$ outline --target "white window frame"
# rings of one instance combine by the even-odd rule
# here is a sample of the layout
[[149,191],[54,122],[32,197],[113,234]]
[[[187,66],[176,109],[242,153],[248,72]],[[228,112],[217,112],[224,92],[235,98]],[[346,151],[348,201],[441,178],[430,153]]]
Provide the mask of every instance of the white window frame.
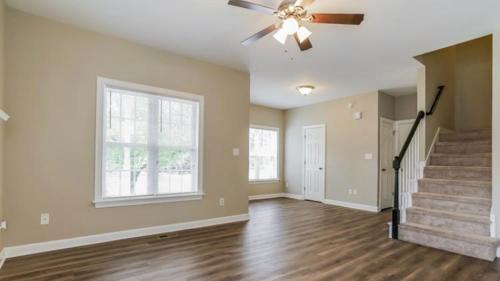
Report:
[[[281,158],[280,151],[281,140],[280,137],[280,128],[276,127],[260,125],[251,124],[248,130],[252,129],[256,129],[269,130],[275,131],[277,135],[277,163],[276,167],[277,171],[276,172],[277,178],[273,179],[258,179],[254,180],[248,179],[250,184],[260,184],[273,183],[280,182],[280,156]],[[249,160],[247,161],[250,161],[250,149],[249,152]],[[247,171],[247,175],[248,173],[250,171]]]
[[[96,117],[96,135],[95,158],[95,184],[94,199],[93,203],[96,208],[112,207],[170,202],[196,200],[200,200],[204,197],[203,188],[203,143],[204,97],[199,95],[182,92],[117,80],[101,77],[97,77],[97,84]],[[125,90],[153,95],[194,101],[199,103],[198,122],[198,161],[197,166],[198,170],[197,179],[197,191],[192,193],[163,194],[119,197],[115,198],[105,198],[102,196],[103,180],[103,170],[105,158],[103,154],[104,137],[105,133],[104,118],[104,101],[106,88],[116,88]]]

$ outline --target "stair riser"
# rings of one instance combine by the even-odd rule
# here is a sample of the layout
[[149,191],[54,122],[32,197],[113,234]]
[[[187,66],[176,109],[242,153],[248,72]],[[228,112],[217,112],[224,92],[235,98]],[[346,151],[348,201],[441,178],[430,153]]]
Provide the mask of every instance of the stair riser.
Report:
[[467,169],[434,169],[431,167],[426,167],[424,170],[424,178],[439,179],[459,180],[480,181],[491,181],[492,176],[491,175],[491,170]]
[[409,211],[407,215],[407,220],[409,223],[413,223],[437,227],[462,233],[473,234],[477,235],[490,236],[490,225],[485,223],[478,223],[469,221],[465,221],[444,217],[429,215],[428,214],[416,213]]
[[399,234],[399,239],[409,242],[421,245],[435,248],[485,260],[492,261],[496,258],[496,248],[490,246],[472,243],[438,236],[426,233],[416,232],[417,231],[401,228]]
[[439,140],[442,141],[449,142],[470,141],[472,141],[491,140],[492,136],[490,131],[478,131],[478,132],[456,133],[450,133],[440,134]]
[[491,190],[491,186],[485,186],[477,187],[454,185],[449,184],[433,183],[421,181],[418,187],[420,192],[434,193],[452,195],[473,197],[486,198],[491,199],[492,194]]
[[430,160],[431,165],[440,166],[466,166],[487,167],[491,167],[492,163],[491,158],[487,157],[455,157],[451,156],[441,157],[437,157],[431,156],[431,162]]
[[435,147],[435,153],[440,153],[461,154],[484,153],[491,153],[492,151],[492,147],[490,143],[480,143],[482,144],[467,143],[448,145],[441,144],[437,143]]
[[490,215],[491,205],[489,204],[474,204],[461,202],[442,200],[428,198],[414,197],[412,198],[413,206],[423,208],[453,212],[464,213],[462,214],[481,215],[488,216]]

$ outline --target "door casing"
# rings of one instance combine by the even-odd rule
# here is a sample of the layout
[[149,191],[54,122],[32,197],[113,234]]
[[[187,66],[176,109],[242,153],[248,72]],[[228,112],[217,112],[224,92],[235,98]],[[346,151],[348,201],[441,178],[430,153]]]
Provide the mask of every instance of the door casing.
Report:
[[[396,143],[395,124],[396,122],[390,119],[385,118],[381,117],[379,126],[380,130],[379,137],[379,180],[379,209],[391,208],[393,204],[388,204],[383,201],[383,195],[385,191],[385,188],[388,188],[389,190],[393,190],[393,180],[389,182],[389,187],[384,187],[383,183],[384,177],[384,173],[391,173],[393,170],[391,165],[388,167],[384,167],[382,162],[384,157],[384,153],[391,153],[392,157],[396,155]],[[390,125],[391,130],[392,140],[391,151],[387,152],[383,151],[383,141],[382,127],[384,123]],[[384,168],[387,171],[383,171]]]

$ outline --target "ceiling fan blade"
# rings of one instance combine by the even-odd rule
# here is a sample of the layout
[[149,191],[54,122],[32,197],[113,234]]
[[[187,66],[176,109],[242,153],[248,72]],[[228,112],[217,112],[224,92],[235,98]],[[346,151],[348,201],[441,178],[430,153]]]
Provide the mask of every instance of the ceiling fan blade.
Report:
[[305,51],[312,48],[312,45],[309,39],[304,40],[301,44],[297,34],[295,34],[294,37],[297,43],[298,44],[301,51]]
[[271,33],[277,29],[278,29],[279,25],[278,24],[274,24],[264,29],[249,37],[241,42],[241,44],[246,46],[249,45],[263,37]]
[[361,23],[364,19],[364,14],[333,14],[315,13],[317,14],[312,14],[311,21],[311,22],[316,23],[339,24],[356,25],[360,25]]
[[258,4],[246,1],[240,0],[229,0],[228,5],[249,9],[255,11],[272,15],[276,13],[276,10],[272,8]]

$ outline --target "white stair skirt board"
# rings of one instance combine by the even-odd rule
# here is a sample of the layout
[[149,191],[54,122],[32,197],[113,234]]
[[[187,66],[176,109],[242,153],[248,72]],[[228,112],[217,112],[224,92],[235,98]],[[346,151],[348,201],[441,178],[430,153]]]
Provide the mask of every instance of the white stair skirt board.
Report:
[[326,204],[333,205],[343,207],[360,210],[372,212],[380,212],[380,208],[378,206],[374,206],[361,204],[348,202],[334,200],[326,199],[322,202]]
[[95,244],[138,237],[153,235],[184,230],[193,229],[224,224],[238,222],[249,221],[249,214],[242,214],[238,215],[201,220],[158,226],[136,229],[86,236],[72,238],[38,243],[7,247],[4,250],[4,258],[10,258],[57,250]]
[[249,199],[250,201],[255,200],[272,199],[275,198],[282,198],[287,197],[285,193],[277,193],[273,194],[267,194],[255,195],[249,196]]

